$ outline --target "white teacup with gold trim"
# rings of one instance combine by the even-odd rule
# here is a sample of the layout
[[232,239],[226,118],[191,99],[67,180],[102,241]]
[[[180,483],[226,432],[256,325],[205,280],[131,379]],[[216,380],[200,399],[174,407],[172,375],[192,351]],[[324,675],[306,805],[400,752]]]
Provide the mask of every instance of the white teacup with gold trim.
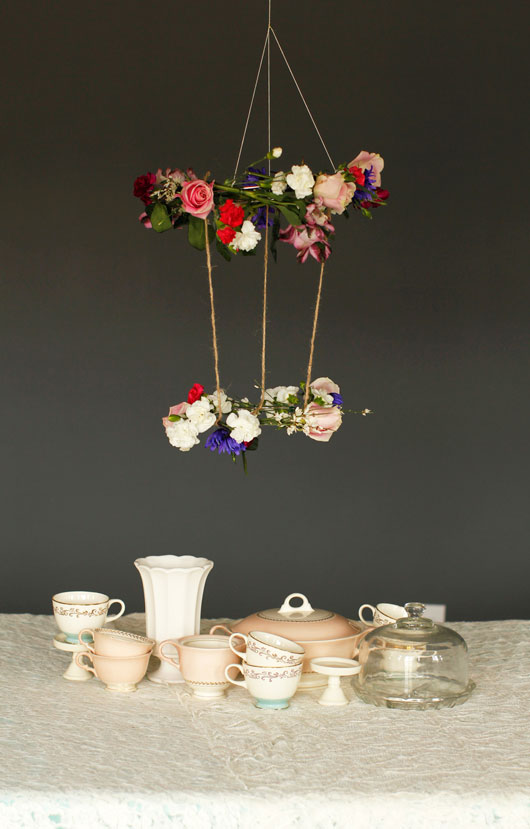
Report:
[[[368,604],[361,605],[358,612],[360,620],[370,627],[377,627],[389,624],[393,624],[397,619],[406,617],[407,613],[404,607],[398,605],[386,603],[380,603],[375,606]],[[365,619],[363,615],[365,609],[369,609],[372,613],[373,619]]]
[[[78,644],[78,633],[85,628],[93,629],[102,627],[107,622],[115,621],[123,615],[125,608],[124,602],[120,599],[110,599],[106,594],[90,591],[66,591],[53,595],[52,604],[56,623],[60,631],[64,633],[66,641],[71,644]],[[118,613],[111,617],[107,617],[109,608],[114,602],[122,606]]]
[[[281,709],[289,707],[289,700],[294,696],[299,683],[302,671],[302,663],[292,666],[271,666],[267,667],[253,666],[244,662],[240,665],[235,663],[228,666],[225,670],[225,675],[230,683],[246,688],[253,698],[256,707],[267,709]],[[230,672],[234,668],[238,668],[244,676],[244,680],[238,680],[231,677]]]
[[[302,646],[288,639],[269,632],[259,631],[252,631],[248,634],[235,633],[230,636],[229,643],[231,650],[238,656],[244,659],[248,665],[261,666],[295,665],[301,662],[306,654]],[[235,646],[240,639],[246,643],[246,651],[239,651]]]

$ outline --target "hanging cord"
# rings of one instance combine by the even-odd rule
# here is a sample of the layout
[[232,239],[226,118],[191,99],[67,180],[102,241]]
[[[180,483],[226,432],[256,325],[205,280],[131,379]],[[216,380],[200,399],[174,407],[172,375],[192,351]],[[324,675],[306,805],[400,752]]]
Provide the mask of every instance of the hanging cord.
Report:
[[310,345],[309,359],[308,363],[304,401],[304,411],[307,407],[310,390],[310,387],[315,341],[320,305],[324,270],[325,262],[322,261],[321,265],[317,296],[315,307],[311,340]]
[[263,406],[265,398],[266,372],[266,336],[267,314],[267,288],[268,266],[268,244],[269,226],[268,222],[269,216],[269,209],[267,205],[266,210],[265,240],[264,242],[264,270],[263,293],[262,326],[262,340],[261,363],[261,395],[259,403],[253,412],[254,415],[257,415]]
[[[233,175],[232,186],[234,185],[237,175],[240,160],[246,136],[254,101],[266,50],[269,43],[270,33],[270,26],[269,24],[267,31],[262,51],[258,69],[253,90],[241,141]],[[270,46],[269,48],[269,56],[270,54]]]
[[336,168],[316,123],[295,76],[274,30],[271,25],[270,29],[274,37],[295,85],[298,91],[312,122],[334,171]]
[[222,415],[220,381],[219,374],[219,358],[217,341],[216,324],[214,301],[211,258],[210,251],[208,230],[209,230],[207,219],[204,219],[205,245],[208,274],[211,312],[212,339],[213,343],[214,361],[218,407],[218,414],[216,422],[219,425]]

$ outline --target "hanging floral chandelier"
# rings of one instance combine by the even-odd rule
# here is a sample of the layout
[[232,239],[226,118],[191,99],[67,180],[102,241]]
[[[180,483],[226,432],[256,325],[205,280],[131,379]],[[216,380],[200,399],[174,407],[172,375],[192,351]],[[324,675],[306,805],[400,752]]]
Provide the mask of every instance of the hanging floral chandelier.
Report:
[[[272,426],[290,435],[299,431],[316,441],[327,442],[341,424],[344,410],[339,386],[327,377],[311,380],[313,359],[325,264],[331,253],[335,230],[335,215],[348,217],[351,210],[371,219],[373,209],[386,204],[389,193],[380,186],[384,160],[378,153],[362,151],[347,164],[334,165],[270,22],[269,1],[269,23],[234,174],[220,183],[208,173],[200,180],[192,169],[162,169],[139,176],[134,183],[134,195],[143,202],[144,209],[139,218],[144,227],[159,233],[187,226],[187,241],[198,250],[205,251],[208,274],[216,388],[211,394],[206,394],[203,386],[195,382],[184,402],[171,406],[163,423],[170,445],[187,452],[200,442],[198,436],[216,427],[205,440],[205,447],[236,459],[241,456],[246,471],[246,452],[258,448],[258,438],[264,426]],[[229,397],[221,387],[211,257],[212,246],[226,260],[230,261],[233,255],[254,256],[261,242],[264,255],[261,370],[260,399],[254,404],[247,398]],[[267,281],[269,253],[277,261],[277,242],[293,245],[299,263],[306,263],[310,256],[320,264],[320,270],[311,337],[306,379],[297,385],[266,388]],[[238,167],[265,53],[268,57],[268,143],[270,148],[270,52],[271,32],[274,37],[329,158],[332,169],[315,174],[304,161],[285,170],[271,168],[282,156],[282,148],[277,146],[238,175]],[[370,409],[352,411],[366,416]]]

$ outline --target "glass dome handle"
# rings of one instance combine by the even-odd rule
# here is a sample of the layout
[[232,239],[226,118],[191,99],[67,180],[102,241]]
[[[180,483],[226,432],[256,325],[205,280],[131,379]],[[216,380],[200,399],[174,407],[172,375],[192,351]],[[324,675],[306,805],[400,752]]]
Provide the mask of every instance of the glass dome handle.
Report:
[[421,618],[426,608],[425,604],[418,602],[407,602],[404,606],[409,618],[414,619]]

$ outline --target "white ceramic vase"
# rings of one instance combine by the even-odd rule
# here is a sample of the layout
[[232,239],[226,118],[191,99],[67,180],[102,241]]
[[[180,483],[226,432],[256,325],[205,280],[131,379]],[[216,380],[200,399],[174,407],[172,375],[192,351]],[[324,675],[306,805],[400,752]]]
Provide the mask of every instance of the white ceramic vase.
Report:
[[[159,644],[166,640],[200,633],[201,605],[206,578],[214,563],[206,558],[191,556],[162,555],[139,558],[134,563],[140,573],[144,588],[147,636],[157,642],[153,654],[159,657]],[[184,682],[180,669],[162,660],[160,666],[146,676],[152,681],[162,683]]]

